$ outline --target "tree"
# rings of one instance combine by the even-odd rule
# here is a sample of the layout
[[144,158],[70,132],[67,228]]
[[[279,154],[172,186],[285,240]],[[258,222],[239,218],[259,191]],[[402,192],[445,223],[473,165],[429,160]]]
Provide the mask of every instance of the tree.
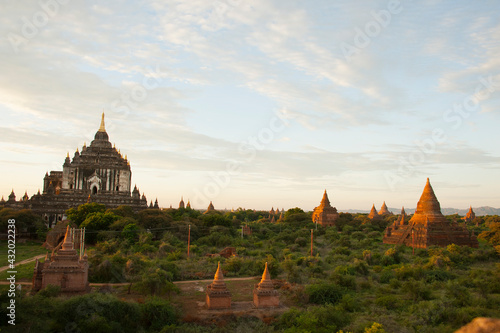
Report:
[[365,329],[365,333],[386,333],[386,331],[384,330],[382,325],[378,323],[374,322],[372,326]]
[[164,211],[156,209],[146,209],[138,213],[138,225],[146,229],[164,228],[170,226],[172,219],[171,215]]
[[115,221],[120,218],[114,214],[110,212],[102,213],[104,212],[93,212],[95,213],[90,213],[87,217],[80,225],[81,228],[86,228],[88,231],[87,235],[87,239],[90,243],[94,243],[97,239],[97,235],[98,231],[104,230],[108,230],[108,227]]
[[168,325],[177,324],[177,315],[175,309],[170,302],[165,300],[158,297],[148,297],[145,303],[141,306],[142,318],[145,327],[148,327],[152,330],[156,331],[160,331],[164,326]]
[[171,292],[179,293],[180,291],[178,287],[174,285],[171,281],[173,277],[172,273],[168,272],[160,268],[152,267],[142,274],[142,279],[139,283],[139,287],[143,292],[155,295],[163,293],[167,293],[169,299]]
[[306,291],[309,295],[309,302],[316,304],[335,304],[343,297],[343,292],[341,288],[336,284],[312,284],[306,287]]
[[8,219],[16,219],[16,229],[20,232],[27,232],[35,234],[40,230],[44,231],[46,228],[42,219],[40,216],[35,214],[29,209],[15,210],[9,208],[5,208],[0,211],[0,230],[7,231]]
[[110,212],[103,213],[101,212],[96,212],[88,215],[86,219],[81,223],[80,227],[84,227],[90,230],[107,230],[112,223],[118,219],[118,216]]
[[95,202],[93,203],[89,203],[81,205],[76,208],[71,208],[66,211],[66,214],[71,221],[81,227],[82,222],[86,219],[89,214],[94,213],[101,212],[99,213],[104,213],[106,209],[104,204],[100,204]]
[[130,242],[134,242],[138,240],[139,239],[139,235],[138,234],[140,229],[139,228],[136,224],[132,223],[130,223],[124,227],[122,233],[121,232],[122,237],[129,240]]
[[288,209],[285,213],[284,218],[285,216],[285,219],[290,216],[294,214],[304,213],[304,211],[300,208],[296,207],[294,208]]
[[131,206],[122,205],[114,209],[113,209],[108,210],[118,216],[125,217],[133,218],[135,219],[137,214],[135,213],[134,212]]
[[203,224],[208,227],[218,226],[222,226],[231,227],[232,225],[232,220],[229,219],[224,216],[221,215],[217,212],[210,212],[212,213],[204,214],[202,217]]
[[486,230],[479,234],[478,238],[483,239],[487,241],[493,245],[500,245],[500,222],[489,222],[487,225],[489,229],[490,230]]

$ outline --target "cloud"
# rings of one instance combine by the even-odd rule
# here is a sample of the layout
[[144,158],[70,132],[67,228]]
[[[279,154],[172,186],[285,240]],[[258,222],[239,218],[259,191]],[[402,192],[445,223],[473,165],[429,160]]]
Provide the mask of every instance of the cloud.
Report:
[[[0,115],[2,119],[2,151],[33,152],[38,146],[41,154],[62,154],[91,140],[99,124],[99,115],[104,110],[111,141],[129,155],[134,167],[163,175],[166,170],[202,174],[224,169],[228,160],[241,161],[244,172],[238,179],[238,185],[254,181],[258,187],[269,182],[278,187],[309,189],[323,182],[340,182],[348,188],[365,188],[370,191],[384,185],[377,177],[385,170],[397,170],[399,157],[414,152],[413,142],[432,127],[445,126],[451,141],[417,168],[419,173],[436,172],[437,168],[475,165],[480,169],[498,165],[498,149],[489,143],[495,139],[494,125],[498,113],[499,99],[498,89],[480,103],[483,114],[477,113],[466,120],[473,123],[477,130],[472,135],[472,126],[463,126],[455,133],[443,121],[443,112],[475,90],[479,77],[491,77],[500,83],[498,12],[494,3],[404,2],[400,13],[347,62],[339,45],[353,42],[358,30],[374,19],[372,13],[387,9],[387,2],[315,1],[188,1],[175,0],[143,2],[123,1],[108,3],[73,0],[64,5],[15,50],[8,36],[23,35],[23,24],[43,9],[38,1],[8,2],[3,7],[0,47],[2,58],[0,65]],[[289,126],[249,162],[240,156],[238,148],[248,132],[255,133],[261,119],[266,119],[277,110],[285,110]],[[251,112],[252,124],[234,121],[238,112]],[[245,98],[244,107],[231,95],[235,86]],[[456,140],[468,136],[472,139],[465,145]]]

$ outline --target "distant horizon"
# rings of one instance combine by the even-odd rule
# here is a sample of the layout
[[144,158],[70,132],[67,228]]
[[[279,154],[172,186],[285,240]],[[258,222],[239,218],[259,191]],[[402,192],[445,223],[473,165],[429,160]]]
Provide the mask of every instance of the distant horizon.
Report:
[[61,171],[66,156],[91,143],[104,111],[109,140],[130,160],[133,184],[152,202],[157,198],[161,207],[176,206],[182,197],[201,209],[213,201],[216,208],[248,207],[266,209],[273,207],[298,207],[309,211],[318,206],[325,188],[334,207],[379,208],[384,200],[390,207],[416,206],[428,176],[442,207],[500,207],[500,130],[500,61],[500,2],[442,1],[438,3],[375,1],[280,1],[276,0],[196,2],[181,3],[177,1],[108,3],[56,1],[54,7],[35,0],[6,3],[3,8],[0,78],[0,194],[6,199],[13,188],[19,199],[26,191],[30,197],[43,187],[44,172]]

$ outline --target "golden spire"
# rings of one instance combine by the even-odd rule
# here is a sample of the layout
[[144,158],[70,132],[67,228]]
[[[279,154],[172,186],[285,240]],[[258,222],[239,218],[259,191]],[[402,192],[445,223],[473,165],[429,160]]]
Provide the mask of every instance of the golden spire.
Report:
[[218,267],[214,277],[214,281],[222,281],[223,279],[223,274],[220,268],[220,262],[218,262]]
[[66,231],[64,240],[62,246],[62,250],[69,250],[73,249],[73,244],[71,238],[70,232],[71,232],[70,226],[68,224]]
[[262,276],[261,283],[265,281],[271,280],[271,278],[268,268],[268,264],[266,261],[265,265],[265,269]]
[[104,115],[104,111],[102,114],[101,124],[100,125],[99,132],[106,132],[105,128]]
[[67,154],[67,158],[70,158],[69,153],[68,151]]

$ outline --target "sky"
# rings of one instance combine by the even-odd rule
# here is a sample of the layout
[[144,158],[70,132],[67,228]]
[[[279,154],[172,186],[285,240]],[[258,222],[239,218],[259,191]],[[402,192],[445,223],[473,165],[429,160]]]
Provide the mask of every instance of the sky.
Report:
[[384,200],[389,207],[415,207],[428,176],[442,207],[500,206],[500,56],[500,1],[405,1],[257,0],[123,1],[41,0],[3,2],[0,17],[0,194],[7,198],[13,188],[19,199],[26,191],[30,197],[42,188],[45,171],[61,170],[65,157],[93,139],[104,111],[109,140],[130,160],[133,182],[150,201],[157,198],[161,207],[177,206],[180,199],[189,200],[194,208],[206,208],[211,200],[216,209],[233,208],[261,209],[298,207],[309,211],[319,204],[325,189],[337,210],[379,208]]

